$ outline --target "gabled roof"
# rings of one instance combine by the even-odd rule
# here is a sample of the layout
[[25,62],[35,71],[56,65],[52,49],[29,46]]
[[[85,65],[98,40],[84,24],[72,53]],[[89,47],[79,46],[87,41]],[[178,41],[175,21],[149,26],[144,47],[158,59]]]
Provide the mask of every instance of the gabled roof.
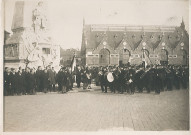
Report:
[[[185,32],[181,27],[159,26],[137,26],[117,25],[85,25],[84,27],[85,37],[87,40],[87,44],[86,49],[93,49],[97,48],[99,44],[100,44],[104,37],[104,33],[105,33],[107,37],[107,41],[108,45],[115,49],[119,47],[122,43],[122,42],[126,41],[131,48],[133,50],[134,50],[139,47],[142,42],[146,42],[147,46],[153,50],[155,50],[161,42],[162,38],[166,44],[169,48],[174,49],[179,43],[183,32],[185,36],[184,35],[184,40],[189,40],[185,38],[188,38]],[[126,33],[126,37],[124,37],[124,33]]]

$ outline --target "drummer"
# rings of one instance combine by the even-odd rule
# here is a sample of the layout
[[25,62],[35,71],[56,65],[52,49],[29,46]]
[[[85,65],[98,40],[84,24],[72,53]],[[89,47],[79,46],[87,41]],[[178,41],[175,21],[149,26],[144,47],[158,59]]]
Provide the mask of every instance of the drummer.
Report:
[[107,74],[108,85],[112,93],[113,91],[115,94],[115,90],[116,86],[115,88],[116,82],[115,83],[116,78],[115,80],[115,75],[113,71],[115,70],[112,68],[110,68],[109,71],[108,76]]

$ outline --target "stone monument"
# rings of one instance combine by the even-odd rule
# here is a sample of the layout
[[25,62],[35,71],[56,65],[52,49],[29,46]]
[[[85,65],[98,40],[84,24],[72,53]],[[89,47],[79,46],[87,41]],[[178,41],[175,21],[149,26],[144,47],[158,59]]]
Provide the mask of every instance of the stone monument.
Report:
[[13,17],[12,28],[13,34],[10,38],[6,40],[4,47],[4,59],[5,67],[13,67],[17,68],[19,67],[23,67],[23,68],[27,66],[32,68],[36,68],[39,66],[45,67],[49,65],[51,65],[56,68],[59,67],[60,59],[60,46],[52,44],[51,36],[49,34],[50,30],[49,29],[47,13],[47,7],[45,2],[39,1],[41,2],[23,1],[17,1],[15,4],[14,16]]

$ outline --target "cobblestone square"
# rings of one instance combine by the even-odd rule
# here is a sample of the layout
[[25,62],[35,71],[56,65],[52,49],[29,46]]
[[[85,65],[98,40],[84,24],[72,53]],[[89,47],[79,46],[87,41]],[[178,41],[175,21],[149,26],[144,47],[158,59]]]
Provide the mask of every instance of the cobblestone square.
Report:
[[102,92],[99,90],[94,90],[87,92],[78,92],[75,90],[72,92],[68,92],[67,94],[49,93],[45,94],[39,93],[36,95],[14,96],[6,96],[4,99],[4,132],[26,132],[37,131],[35,132],[44,131],[62,131],[60,132],[69,131],[102,131],[106,130],[115,131],[129,131],[133,130],[138,131],[145,131],[188,130],[189,128],[189,94],[188,90],[177,90],[161,92],[161,95],[156,95],[152,92],[149,94],[145,92],[143,93],[135,93],[134,95],[124,94],[100,93]]

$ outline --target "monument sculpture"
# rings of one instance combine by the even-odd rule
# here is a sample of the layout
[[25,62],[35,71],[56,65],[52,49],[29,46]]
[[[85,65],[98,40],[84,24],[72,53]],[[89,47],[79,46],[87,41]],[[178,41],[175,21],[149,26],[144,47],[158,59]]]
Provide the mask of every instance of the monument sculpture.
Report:
[[12,27],[13,34],[5,43],[4,50],[5,48],[5,66],[18,68],[19,67],[27,67],[25,66],[37,68],[39,66],[47,67],[45,66],[50,65],[51,65],[55,67],[59,67],[60,57],[60,46],[52,44],[51,36],[49,34],[50,31],[48,27],[48,23],[46,7],[42,1],[38,2],[33,5],[31,5],[31,1],[17,1],[15,4],[15,10],[13,18]]

